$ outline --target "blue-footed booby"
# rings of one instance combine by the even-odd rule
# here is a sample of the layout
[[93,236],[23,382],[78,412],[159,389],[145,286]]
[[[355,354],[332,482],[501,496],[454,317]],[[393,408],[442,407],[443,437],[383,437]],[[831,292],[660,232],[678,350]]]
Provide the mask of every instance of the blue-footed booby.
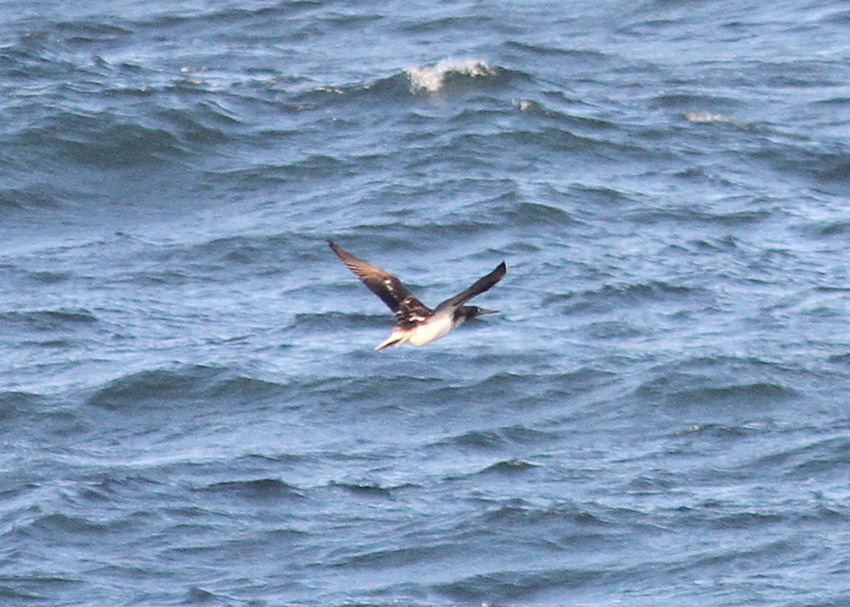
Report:
[[331,241],[327,241],[334,252],[356,276],[392,310],[396,317],[397,323],[389,337],[378,345],[374,350],[380,350],[390,345],[399,346],[408,342],[416,346],[424,345],[442,337],[467,320],[483,314],[497,313],[497,310],[490,310],[474,306],[464,305],[466,301],[488,290],[501,280],[506,275],[506,266],[503,261],[491,272],[477,281],[473,285],[441,303],[432,310],[419,301],[396,276],[376,266],[370,264],[349,253]]

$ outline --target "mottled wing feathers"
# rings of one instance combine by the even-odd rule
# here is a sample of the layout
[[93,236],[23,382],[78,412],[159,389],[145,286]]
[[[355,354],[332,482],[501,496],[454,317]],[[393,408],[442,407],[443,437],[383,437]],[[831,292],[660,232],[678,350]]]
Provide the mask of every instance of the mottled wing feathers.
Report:
[[506,266],[503,261],[491,272],[477,281],[468,288],[454,296],[443,302],[436,308],[435,312],[447,308],[456,308],[472,298],[487,291],[501,280],[506,275]]
[[392,310],[400,324],[415,324],[425,319],[431,315],[431,310],[417,299],[404,285],[397,277],[382,269],[366,262],[349,253],[331,241],[329,241],[330,248],[356,276]]

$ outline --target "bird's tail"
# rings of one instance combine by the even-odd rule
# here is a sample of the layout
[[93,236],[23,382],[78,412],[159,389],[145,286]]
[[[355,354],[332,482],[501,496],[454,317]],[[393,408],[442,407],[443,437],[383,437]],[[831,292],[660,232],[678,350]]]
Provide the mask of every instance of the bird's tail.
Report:
[[409,340],[409,336],[403,332],[396,329],[395,328],[388,338],[374,348],[377,350],[381,350],[389,346],[393,346],[398,347]]

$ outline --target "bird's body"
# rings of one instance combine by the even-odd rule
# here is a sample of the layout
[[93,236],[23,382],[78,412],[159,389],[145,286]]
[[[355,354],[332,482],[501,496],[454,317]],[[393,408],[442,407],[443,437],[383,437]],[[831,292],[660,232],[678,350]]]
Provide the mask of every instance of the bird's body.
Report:
[[495,310],[487,310],[474,306],[463,305],[466,301],[486,291],[502,279],[506,272],[504,261],[493,271],[477,281],[467,289],[443,302],[433,310],[421,303],[404,285],[397,277],[352,255],[329,240],[330,247],[352,272],[356,274],[372,292],[376,294],[395,313],[398,323],[389,337],[374,349],[379,350],[391,345],[398,347],[406,342],[416,346],[424,345],[444,336],[466,320],[482,314],[495,313]]
[[420,347],[444,336],[463,322],[463,317],[458,323],[450,312],[447,310],[433,315],[409,328],[397,325],[389,337],[375,348],[380,349],[389,345],[399,346],[407,342]]

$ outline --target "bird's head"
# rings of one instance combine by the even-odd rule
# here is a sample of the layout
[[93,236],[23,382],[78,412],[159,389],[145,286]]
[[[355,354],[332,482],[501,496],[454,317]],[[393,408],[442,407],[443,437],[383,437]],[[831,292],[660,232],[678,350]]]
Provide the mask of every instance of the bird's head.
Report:
[[455,313],[455,320],[461,322],[475,318],[480,315],[497,313],[500,311],[487,309],[476,306],[467,306],[465,305],[458,308]]

